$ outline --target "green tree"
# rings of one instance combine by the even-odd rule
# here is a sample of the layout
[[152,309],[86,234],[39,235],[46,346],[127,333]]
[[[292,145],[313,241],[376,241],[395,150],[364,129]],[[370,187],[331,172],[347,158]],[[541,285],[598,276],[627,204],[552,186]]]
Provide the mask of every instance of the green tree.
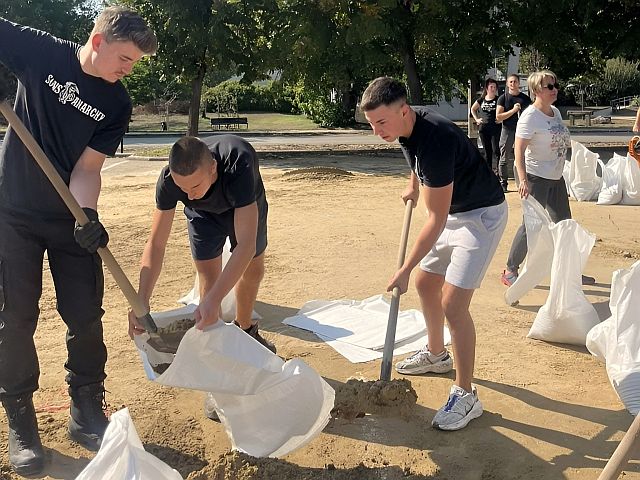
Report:
[[618,57],[616,58],[607,60],[602,73],[598,76],[598,80],[593,82],[593,86],[589,91],[589,97],[590,102],[600,105],[608,105],[612,99],[628,96],[637,95],[640,91],[640,73],[639,69],[640,63],[628,61],[623,58]]
[[198,132],[198,117],[204,80],[208,71],[219,69],[226,71],[233,69],[248,81],[263,77],[270,67],[267,61],[269,57],[265,53],[270,47],[269,39],[277,30],[273,28],[273,20],[277,18],[277,7],[274,0],[255,0],[248,2],[237,0],[122,0],[126,4],[135,8],[150,22],[159,38],[159,49],[156,59],[166,75],[176,79],[181,85],[187,85],[191,94],[188,133],[196,136]]
[[355,100],[370,80],[381,75],[405,77],[411,103],[422,104],[425,97],[432,98],[450,94],[469,78],[475,78],[479,72],[485,71],[492,61],[491,47],[505,48],[502,31],[505,22],[495,14],[495,0],[475,0],[471,2],[459,0],[314,0],[282,0],[281,7],[284,15],[289,19],[283,32],[280,51],[288,51],[283,78],[292,84],[297,85],[302,109],[313,116],[322,115],[321,123],[331,122],[331,118],[340,123],[352,117]]
[[521,45],[528,51],[535,51],[546,60],[543,66],[551,69],[561,77],[565,78],[596,73],[602,69],[600,58],[607,59],[621,55],[629,59],[640,59],[640,32],[637,27],[638,5],[635,0],[555,0],[539,0],[535,2],[524,2],[517,0],[505,0],[503,14],[508,25],[507,38],[510,43]]
[[5,0],[0,0],[0,16],[17,23],[48,32],[61,38],[75,41],[81,43],[85,42],[92,27],[96,13],[94,3],[88,0],[31,0],[27,1]]
[[[90,1],[68,0],[32,0],[28,1],[0,0],[0,16],[16,23],[48,32],[56,36],[81,43],[85,42],[92,27],[95,14],[93,5]],[[8,91],[16,91],[16,79],[7,69],[0,65],[0,81]]]

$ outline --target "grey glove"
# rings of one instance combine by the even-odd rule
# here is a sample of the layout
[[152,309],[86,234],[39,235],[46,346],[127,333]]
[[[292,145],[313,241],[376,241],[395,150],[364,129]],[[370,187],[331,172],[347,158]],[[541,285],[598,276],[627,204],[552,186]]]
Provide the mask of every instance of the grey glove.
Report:
[[74,238],[79,245],[91,253],[95,253],[98,248],[104,247],[108,244],[109,238],[108,234],[104,227],[99,220],[97,211],[91,208],[83,207],[83,209],[89,220],[89,222],[81,226],[76,222],[74,230]]

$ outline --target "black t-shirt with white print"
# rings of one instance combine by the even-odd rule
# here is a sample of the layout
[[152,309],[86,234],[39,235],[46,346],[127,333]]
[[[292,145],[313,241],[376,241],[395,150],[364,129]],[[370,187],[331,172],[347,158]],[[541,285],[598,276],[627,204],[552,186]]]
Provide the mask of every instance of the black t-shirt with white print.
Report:
[[222,214],[236,208],[240,208],[249,205],[255,201],[259,204],[266,202],[264,186],[259,170],[259,165],[257,155],[250,143],[237,135],[215,135],[201,140],[206,144],[217,162],[217,172],[218,176],[215,182],[201,199],[190,200],[187,194],[176,185],[172,178],[168,165],[163,169],[158,179],[156,187],[156,205],[159,210],[170,210],[176,208],[178,202],[183,203],[185,207],[212,214]]
[[[19,25],[0,18],[0,61],[16,75],[18,82],[15,111],[41,147],[66,184],[70,182],[71,173],[86,146],[106,155],[114,154],[126,129],[131,113],[131,101],[123,85],[119,82],[111,83],[83,72],[79,59],[80,45],[59,39],[47,33]],[[0,155],[0,208],[47,218],[71,218],[71,214],[16,134],[10,128],[5,136]]]
[[505,93],[499,96],[497,104],[503,107],[505,112],[510,111],[517,102],[522,106],[520,112],[513,115],[506,119],[502,122],[503,128],[512,131],[516,130],[518,120],[520,115],[526,108],[532,104],[532,100],[527,94],[520,92],[516,95],[512,95],[507,90]]
[[495,132],[497,129],[499,132],[500,125],[496,123],[496,119],[497,97],[495,97],[491,100],[489,100],[485,97],[480,97],[477,101],[480,107],[478,110],[478,114],[483,121],[479,127],[479,131]]
[[465,212],[502,203],[505,199],[499,179],[491,170],[477,148],[459,127],[443,116],[425,107],[412,107],[416,114],[416,121],[411,135],[407,138],[401,137],[399,141],[405,158],[422,185],[435,188],[447,186],[453,182],[453,189],[450,214]]

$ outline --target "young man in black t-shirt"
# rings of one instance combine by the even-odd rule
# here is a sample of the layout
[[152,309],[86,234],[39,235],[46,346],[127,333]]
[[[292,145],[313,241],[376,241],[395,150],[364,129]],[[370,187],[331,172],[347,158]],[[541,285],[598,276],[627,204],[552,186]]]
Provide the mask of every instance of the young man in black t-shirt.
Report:
[[39,366],[33,338],[39,315],[38,303],[41,293],[42,266],[45,250],[56,290],[57,308],[67,327],[66,340],[68,355],[65,365],[71,398],[69,433],[72,439],[90,449],[97,450],[108,422],[102,410],[107,352],[103,341],[102,322],[103,272],[96,248],[106,246],[108,238],[96,212],[101,170],[106,155],[114,154],[129,121],[131,102],[119,79],[131,72],[133,65],[145,54],[155,53],[157,46],[156,37],[139,15],[120,7],[109,7],[99,16],[87,42],[82,46],[0,18],[0,61],[14,73],[18,80],[15,108],[17,114],[51,161],[91,221],[86,225],[79,227],[51,184],[13,130],[9,127],[0,152],[0,327],[0,398],[9,420],[9,458],[14,470],[22,475],[37,474],[45,465],[32,398],[33,392],[38,389]]
[[363,94],[361,107],[375,134],[390,143],[398,139],[412,173],[408,186],[402,195],[403,202],[423,198],[428,217],[403,265],[392,277],[387,287],[388,292],[398,287],[401,293],[407,292],[411,271],[420,264],[415,281],[427,327],[428,344],[422,349],[396,365],[396,370],[402,374],[445,373],[452,369],[453,362],[444,344],[443,331],[445,316],[449,325],[456,364],[456,379],[447,402],[434,416],[432,426],[444,430],[459,430],[484,412],[472,382],[475,356],[475,328],[469,312],[469,305],[475,289],[479,287],[506,225],[507,207],[499,182],[478,150],[453,122],[426,108],[412,108],[407,103],[405,86],[390,77],[381,77],[371,82]]
[[[275,354],[275,346],[262,337],[251,317],[260,284],[264,274],[264,254],[267,244],[267,218],[268,206],[259,169],[257,154],[251,145],[240,137],[233,135],[220,135],[203,140],[193,137],[183,137],[174,144],[170,152],[169,163],[160,174],[156,188],[156,209],[152,221],[151,234],[145,246],[142,257],[138,291],[141,299],[149,306],[153,290],[161,271],[165,249],[171,229],[177,203],[182,202],[187,220],[192,255],[198,274],[200,289],[200,302],[196,312],[196,328],[202,329],[219,321],[221,300],[235,287],[236,305],[236,324]],[[227,237],[231,242],[232,255],[222,270],[222,251]],[[130,311],[130,335],[136,335],[145,331]]]
[[[499,175],[504,192],[506,193],[508,188],[508,175],[509,169],[514,170],[514,148],[516,126],[521,112],[529,106],[532,102],[531,98],[520,90],[519,75],[512,74],[507,77],[507,91],[498,97],[496,111],[496,120],[502,123],[502,127],[499,144],[500,152],[499,169]],[[514,177],[517,183],[518,175],[514,172]]]

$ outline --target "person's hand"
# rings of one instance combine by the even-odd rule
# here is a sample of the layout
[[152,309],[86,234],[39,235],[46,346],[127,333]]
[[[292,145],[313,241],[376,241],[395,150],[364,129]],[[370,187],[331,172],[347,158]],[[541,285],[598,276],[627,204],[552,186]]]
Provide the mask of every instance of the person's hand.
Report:
[[195,312],[195,318],[196,322],[195,327],[200,330],[202,330],[214,324],[218,321],[220,310],[220,303],[213,302],[206,296],[201,301]]
[[128,333],[130,338],[133,339],[135,335],[139,335],[145,332],[144,327],[140,323],[134,312],[131,310],[129,310],[128,315],[128,326],[129,324]]
[[478,119],[474,119],[476,120],[476,124],[479,126],[483,124],[484,123],[484,119],[482,118],[476,118]]
[[416,189],[410,186],[409,186],[402,192],[401,197],[405,206],[408,200],[412,200],[413,202],[413,208],[415,208],[418,200],[419,198],[419,190]]
[[521,104],[519,103],[515,103],[513,107],[513,108],[515,112],[519,112],[521,109]]
[[640,133],[640,122],[636,122],[632,128],[633,132],[638,133]]
[[411,272],[403,269],[399,269],[392,277],[389,282],[387,288],[387,292],[391,291],[398,286],[400,294],[407,293],[410,274]]
[[83,207],[83,210],[90,221],[84,225],[80,225],[76,222],[74,230],[74,238],[79,245],[90,253],[95,253],[100,248],[106,247],[110,238],[104,227],[99,220],[97,211],[91,208]]
[[519,189],[518,190],[521,198],[527,198],[529,194],[529,190],[528,183],[527,179],[522,180],[521,178],[519,185]]

